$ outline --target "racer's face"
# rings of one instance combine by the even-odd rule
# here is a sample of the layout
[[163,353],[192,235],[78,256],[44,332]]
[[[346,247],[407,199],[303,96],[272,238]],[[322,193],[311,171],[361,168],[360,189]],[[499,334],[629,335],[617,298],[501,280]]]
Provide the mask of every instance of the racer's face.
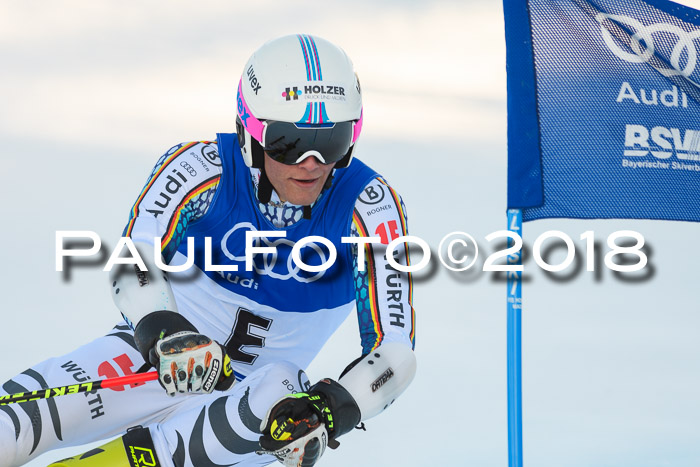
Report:
[[335,164],[323,164],[315,157],[308,157],[298,164],[288,165],[278,162],[266,155],[264,161],[266,173],[272,185],[282,201],[286,201],[296,205],[310,205],[317,199],[327,179]]

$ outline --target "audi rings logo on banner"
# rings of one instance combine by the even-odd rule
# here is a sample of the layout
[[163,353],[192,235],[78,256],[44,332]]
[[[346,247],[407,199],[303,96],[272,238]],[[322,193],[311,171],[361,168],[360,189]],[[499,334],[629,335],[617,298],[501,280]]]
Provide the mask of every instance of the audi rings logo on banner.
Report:
[[[658,54],[659,44],[668,44],[671,53],[669,57],[664,57],[673,68],[667,68],[654,65],[657,70],[667,77],[681,75],[688,78],[695,73],[698,60],[698,47],[700,43],[700,30],[687,31],[675,25],[666,23],[658,23],[646,26],[637,19],[621,15],[600,13],[595,17],[601,26],[602,37],[606,45],[617,57],[631,63],[644,63],[650,60],[654,54]],[[621,48],[611,34],[607,27],[603,24],[605,20],[611,20],[624,25],[628,28],[636,31],[630,38],[629,46],[634,53],[629,53]],[[680,63],[683,56],[687,59],[684,66]],[[654,34],[657,34],[658,44],[654,40]],[[693,81],[693,83],[700,86],[697,82]]]
[[[279,280],[286,280],[293,279],[299,282],[306,283],[317,281],[325,274],[326,270],[310,273],[302,270],[293,260],[291,252],[295,242],[286,238],[276,238],[272,240],[264,237],[254,238],[253,247],[275,247],[278,254],[268,253],[255,253],[252,257],[254,270],[259,274],[266,275]],[[245,230],[257,231],[254,225],[248,222],[242,222],[237,224],[225,234],[221,241],[221,248],[226,257],[233,261],[245,263],[245,253],[241,256],[234,255],[228,248],[229,242],[233,242],[242,252],[245,248]],[[308,243],[306,246],[315,252],[321,264],[326,263],[329,255],[318,245],[314,243]],[[233,234],[242,229],[237,238],[231,241]],[[305,263],[309,264],[311,262],[305,259]],[[286,260],[278,261],[285,256]]]

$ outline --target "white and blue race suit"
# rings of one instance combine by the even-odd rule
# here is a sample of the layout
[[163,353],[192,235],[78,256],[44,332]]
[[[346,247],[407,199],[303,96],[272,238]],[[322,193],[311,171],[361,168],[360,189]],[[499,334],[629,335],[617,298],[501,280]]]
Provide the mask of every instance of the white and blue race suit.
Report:
[[[167,274],[179,311],[203,334],[225,345],[239,383],[226,392],[168,397],[160,386],[152,382],[135,389],[124,387],[0,407],[0,466],[19,465],[47,450],[110,438],[137,424],[149,427],[161,464],[174,466],[265,465],[276,460],[272,457],[257,455],[260,422],[270,405],[287,393],[304,391],[310,386],[304,370],[354,307],[357,311],[363,355],[385,342],[398,341],[414,346],[415,323],[411,275],[395,270],[386,259],[384,245],[407,233],[405,208],[399,196],[380,175],[355,158],[347,168],[334,170],[332,183],[312,205],[310,216],[304,216],[304,207],[281,201],[274,192],[269,204],[259,203],[257,193],[260,171],[245,166],[235,134],[219,134],[215,142],[203,141],[178,144],[160,158],[133,207],[123,235],[151,245],[158,238],[163,258],[172,265],[181,264],[194,255],[194,266],[185,272]],[[124,321],[107,334],[69,354],[44,361],[3,383],[0,395],[131,374],[145,364],[135,345],[131,323]],[[333,243],[337,256],[328,269],[317,272],[305,272],[290,258],[293,245],[308,236],[321,236]],[[330,259],[330,248],[316,241],[301,249],[301,259],[308,265],[322,265]],[[254,246],[275,248],[276,253],[253,254],[252,271],[246,271],[246,231],[270,232],[259,236]],[[341,237],[380,237],[381,244],[366,244],[364,266],[357,261],[357,248]],[[408,264],[408,247],[404,244],[396,250],[395,260]],[[194,238],[194,250],[188,251],[188,238]],[[211,258],[206,257],[207,242],[210,246]]]

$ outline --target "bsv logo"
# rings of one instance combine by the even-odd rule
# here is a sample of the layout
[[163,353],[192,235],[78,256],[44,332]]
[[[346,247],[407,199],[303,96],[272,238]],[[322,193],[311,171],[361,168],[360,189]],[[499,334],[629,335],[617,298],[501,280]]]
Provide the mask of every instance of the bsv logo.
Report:
[[[700,30],[687,31],[675,25],[666,23],[657,23],[646,26],[637,19],[621,15],[599,13],[595,18],[600,24],[602,37],[605,43],[612,53],[621,59],[631,63],[644,63],[650,61],[655,68],[665,76],[681,75],[690,78],[695,73],[697,65]],[[635,33],[630,37],[625,31],[620,30],[619,36],[631,38],[628,45],[634,53],[629,53],[618,45],[620,37],[614,38],[610,31],[614,31],[619,28],[614,22],[624,25],[625,30],[633,29]],[[664,59],[668,61],[673,68],[663,67],[663,61],[654,57],[664,45],[668,50],[668,54],[663,54]],[[699,86],[698,81],[690,81]],[[685,57],[685,64],[680,63]],[[610,20],[606,26],[606,20]],[[609,22],[613,22],[612,27]]]
[[681,160],[700,161],[700,130],[669,128],[658,126],[651,128],[641,125],[627,124],[625,132],[625,148],[624,155],[630,157],[643,157],[649,154],[658,159],[668,159],[674,155]]

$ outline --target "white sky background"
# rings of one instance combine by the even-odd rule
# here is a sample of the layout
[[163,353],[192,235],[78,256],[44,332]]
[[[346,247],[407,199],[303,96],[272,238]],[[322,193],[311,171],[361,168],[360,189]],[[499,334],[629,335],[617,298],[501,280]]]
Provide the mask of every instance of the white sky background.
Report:
[[[286,33],[314,33],[340,44],[352,58],[363,85],[365,120],[357,155],[385,175],[407,202],[411,234],[424,238],[436,250],[442,236],[457,229],[471,233],[487,253],[493,251],[483,237],[505,227],[506,185],[506,78],[502,10],[500,1],[306,3],[259,2],[95,1],[0,1],[0,185],[5,202],[0,240],[3,348],[5,352],[0,382],[48,357],[57,356],[108,331],[118,319],[101,266],[74,268],[69,282],[55,271],[55,230],[94,230],[112,247],[127,221],[128,211],[160,154],[177,142],[214,138],[217,131],[234,131],[234,90],[248,55],[266,40]],[[696,277],[698,224],[673,222],[548,220],[525,224],[525,240],[530,246],[539,233],[552,229],[564,230],[578,243],[580,234],[592,229],[603,245],[608,234],[625,228],[640,231],[652,248],[653,277],[641,283],[624,282],[605,269],[598,280],[585,270],[563,284],[545,276],[530,262],[524,291],[523,344],[525,463],[538,466],[700,465],[700,348]],[[326,453],[321,465],[502,466],[507,464],[505,285],[493,281],[490,273],[449,273],[433,258],[434,270],[416,282],[418,375],[408,390],[386,413],[368,423],[368,433],[355,432],[341,439],[340,450]],[[352,316],[309,369],[310,378],[333,377],[360,352],[356,321]],[[28,465],[39,466],[82,450],[73,448],[40,457]],[[700,7],[698,0],[685,0],[685,4]]]

